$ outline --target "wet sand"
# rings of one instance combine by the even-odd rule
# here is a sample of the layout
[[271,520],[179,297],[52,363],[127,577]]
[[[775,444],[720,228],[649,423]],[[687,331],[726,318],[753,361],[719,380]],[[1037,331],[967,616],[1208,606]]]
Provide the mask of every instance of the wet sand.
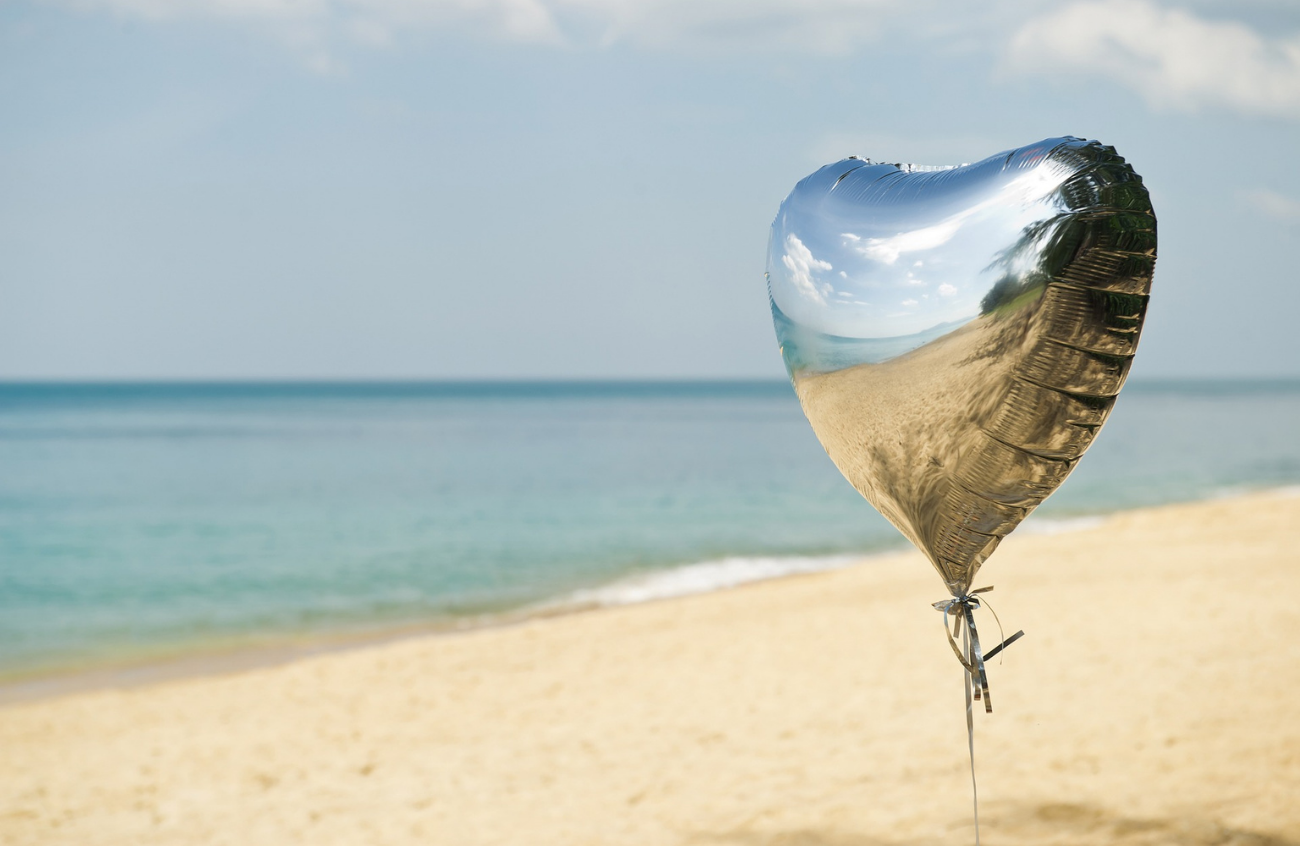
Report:
[[[0,844],[696,844],[858,846],[973,842],[961,675],[929,604],[945,595],[932,567],[914,553],[833,572],[778,580],[708,595],[536,620],[513,626],[416,638],[313,656],[282,665],[11,704],[0,713]],[[1121,514],[1095,528],[1059,535],[1013,534],[979,573],[1006,628],[1028,631],[990,672],[996,713],[975,715],[984,841],[988,844],[1300,844],[1300,497],[1270,494]],[[985,640],[997,627],[983,614]]]

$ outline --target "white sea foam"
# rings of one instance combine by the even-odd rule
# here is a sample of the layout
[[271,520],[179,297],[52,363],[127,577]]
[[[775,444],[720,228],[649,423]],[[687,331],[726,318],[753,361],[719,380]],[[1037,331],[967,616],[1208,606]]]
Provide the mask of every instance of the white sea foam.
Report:
[[1254,495],[1273,496],[1283,498],[1300,496],[1300,485],[1286,485],[1264,486],[1243,484],[1219,487],[1214,489],[1203,498],[1212,501],[1232,499]]
[[1248,485],[1241,484],[1237,485],[1221,486],[1213,489],[1204,496],[1205,501],[1216,501],[1221,500],[1234,499],[1261,492],[1261,487]]
[[702,562],[626,578],[602,586],[576,591],[557,601],[547,603],[548,608],[626,605],[708,592],[788,575],[812,573],[845,567],[863,560],[866,554],[844,554],[822,556],[734,557]]
[[1086,530],[1099,527],[1105,523],[1108,518],[1102,515],[1090,515],[1068,518],[1051,518],[1031,517],[1018,527],[1017,532],[1024,535],[1054,535]]
[[[540,606],[542,610],[626,605],[722,590],[749,583],[792,575],[838,569],[860,562],[876,552],[819,556],[778,556],[730,557],[681,566],[661,571],[636,575],[600,586],[576,591]],[[1093,529],[1105,525],[1115,514],[1095,514],[1065,518],[1031,517],[1018,527],[1017,533],[1023,535],[1056,535]],[[1210,494],[1207,499],[1227,498],[1261,492],[1259,488],[1223,487]],[[1281,497],[1300,496],[1300,484],[1265,489],[1267,493]]]

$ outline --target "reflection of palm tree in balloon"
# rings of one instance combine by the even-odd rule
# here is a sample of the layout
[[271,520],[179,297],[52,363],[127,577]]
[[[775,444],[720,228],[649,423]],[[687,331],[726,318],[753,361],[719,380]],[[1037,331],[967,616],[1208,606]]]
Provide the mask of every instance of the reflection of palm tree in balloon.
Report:
[[[1051,280],[1055,271],[1065,266],[1078,250],[1079,242],[1076,231],[1067,225],[1073,220],[1070,214],[1061,214],[1047,220],[1028,225],[1014,244],[1000,252],[986,270],[1003,269],[1003,274],[981,301],[981,315],[1014,308],[1041,292]],[[1028,263],[1026,259],[1033,260],[1028,270],[1016,271]]]

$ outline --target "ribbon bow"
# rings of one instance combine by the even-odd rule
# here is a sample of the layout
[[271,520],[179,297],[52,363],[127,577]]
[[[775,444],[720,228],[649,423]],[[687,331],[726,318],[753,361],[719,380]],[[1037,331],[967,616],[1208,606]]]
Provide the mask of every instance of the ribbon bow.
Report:
[[[982,652],[973,612],[983,606],[978,595],[992,591],[994,586],[987,586],[941,601],[933,603],[933,607],[944,614],[943,626],[952,650],[967,672],[968,696],[973,686],[973,700],[984,702],[986,713],[992,713],[985,661],[992,658],[1024,635],[1023,629],[1005,639],[986,654]],[[953,630],[949,631],[946,620],[948,615],[954,616]],[[998,625],[1001,634],[1000,621],[990,605],[989,609]],[[959,647],[956,638],[960,632],[963,642]],[[965,629],[961,629],[964,621]]]

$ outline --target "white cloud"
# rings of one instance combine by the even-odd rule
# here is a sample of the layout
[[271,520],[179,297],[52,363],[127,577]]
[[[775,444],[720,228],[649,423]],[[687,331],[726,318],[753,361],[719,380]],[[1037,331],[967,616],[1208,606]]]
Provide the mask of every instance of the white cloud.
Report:
[[64,5],[153,21],[204,20],[240,24],[269,33],[300,53],[309,67],[323,73],[337,73],[343,68],[334,55],[340,42],[372,48],[385,48],[393,43],[398,33],[452,28],[510,42],[563,44],[564,38],[551,9],[557,0],[61,0]]
[[526,42],[561,43],[564,39],[554,14],[553,5],[542,0],[330,0],[342,15],[400,28],[467,26],[510,41]]
[[1055,72],[1077,77],[1081,74],[1104,75],[1135,88],[1154,108],[1193,111],[1205,106],[1226,106],[1245,113],[1278,116],[1300,116],[1300,35],[1291,32],[1280,37],[1267,37],[1236,21],[1203,19],[1187,11],[1162,7],[1146,0],[1085,0],[1054,10],[1023,25],[1008,45],[1007,59],[1011,68],[1038,73]]
[[874,41],[890,22],[922,8],[937,5],[938,0],[922,0],[909,6],[894,0],[621,0],[548,0],[557,13],[576,18],[599,31],[601,43],[631,42],[656,47],[685,47],[794,50],[822,53],[845,53],[857,46]]
[[945,297],[950,297],[956,294],[958,290],[955,286],[947,283],[939,284],[938,291],[939,295]]
[[101,9],[123,15],[155,20],[181,19],[187,17],[281,19],[301,19],[320,14],[330,8],[330,0],[77,0],[68,4],[82,9]]
[[1267,189],[1259,189],[1244,193],[1244,199],[1253,207],[1267,216],[1276,219],[1286,221],[1293,221],[1300,220],[1300,201],[1282,195]]
[[223,21],[269,32],[302,49],[305,43],[316,49],[350,43],[379,49],[421,31],[448,29],[509,42],[531,42],[589,48],[630,45],[656,50],[689,51],[711,56],[728,52],[747,53],[845,55],[890,38],[951,52],[985,52],[999,44],[1009,25],[1050,0],[1005,0],[994,7],[949,0],[45,0],[66,7],[160,21],[188,19]]
[[[332,56],[343,44],[382,49],[420,32],[448,30],[509,42],[595,47],[627,44],[654,50],[689,50],[711,55],[728,51],[828,54],[850,54],[887,39],[920,51],[1001,55],[1005,68],[1034,77],[1045,73],[1105,75],[1138,89],[1155,107],[1192,110],[1205,106],[1226,106],[1247,113],[1300,117],[1300,33],[1263,34],[1237,21],[1207,19],[1187,10],[1162,6],[1153,0],[1080,0],[1064,5],[1047,0],[1005,0],[994,5],[951,0],[565,0],[49,0],[70,7],[156,21],[199,19],[229,22],[271,33],[322,67],[336,65]],[[828,135],[812,151],[818,163],[855,151],[877,159],[960,163],[973,150],[993,149],[998,140],[949,134],[927,139],[851,132]],[[1225,15],[1248,13],[1250,8],[1220,0],[1176,0]]]
[[[959,213],[933,226],[920,228],[884,238],[868,238],[863,246],[855,248],[865,256],[888,265],[895,264],[902,254],[932,249],[942,245],[952,239],[967,217]],[[854,236],[853,241],[860,240]]]
[[818,270],[832,270],[832,264],[815,258],[809,249],[799,238],[792,234],[788,234],[785,241],[786,253],[781,260],[790,273],[791,280],[798,291],[819,304],[826,304],[825,296],[833,288],[825,283],[818,283],[814,277]]
[[844,53],[877,39],[885,25],[949,0],[920,0],[908,6],[894,0],[602,0],[54,0],[68,6],[152,20],[206,19],[245,23],[271,29],[293,41],[349,38],[369,46],[386,46],[398,30],[458,27],[509,41],[554,43],[575,42],[606,46],[622,42],[657,48],[770,49],[820,53]]

